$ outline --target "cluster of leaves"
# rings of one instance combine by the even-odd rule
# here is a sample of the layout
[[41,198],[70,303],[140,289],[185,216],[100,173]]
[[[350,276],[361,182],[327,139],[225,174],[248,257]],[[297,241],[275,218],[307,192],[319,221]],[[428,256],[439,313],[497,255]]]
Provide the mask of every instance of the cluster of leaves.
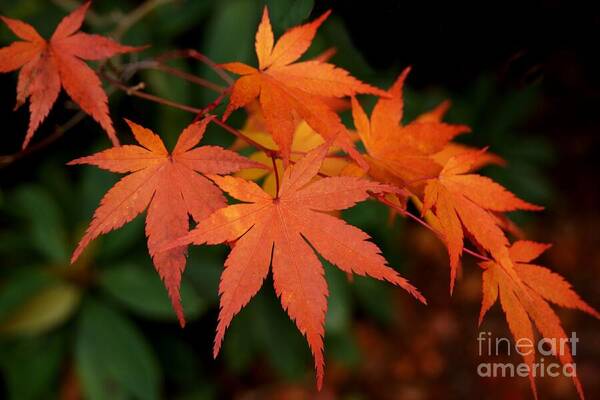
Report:
[[[520,199],[495,182],[473,171],[500,159],[484,150],[453,143],[456,136],[469,132],[469,127],[442,122],[450,103],[445,102],[407,124],[403,124],[403,86],[410,70],[406,69],[387,92],[364,83],[327,61],[328,53],[307,61],[297,61],[305,54],[329,12],[306,24],[292,28],[275,41],[267,7],[263,13],[255,41],[258,68],[234,61],[218,67],[240,76],[213,104],[198,112],[195,119],[180,135],[171,153],[158,135],[140,125],[127,121],[138,144],[120,146],[108,115],[107,98],[96,75],[82,60],[97,60],[140,49],[121,45],[107,38],[77,32],[91,3],[87,2],[62,21],[49,41],[43,40],[30,24],[2,17],[3,21],[22,40],[0,50],[0,72],[8,72],[21,68],[17,88],[17,106],[30,99],[31,121],[24,143],[24,148],[55,102],[61,86],[79,106],[101,124],[116,147],[73,161],[69,164],[90,164],[116,173],[128,173],[104,195],[89,226],[70,259],[75,264],[94,238],[124,225],[146,210],[148,249],[156,269],[164,283],[181,326],[186,323],[179,293],[189,245],[228,243],[232,247],[219,282],[220,312],[214,348],[216,358],[229,323],[260,289],[271,268],[275,290],[283,307],[307,340],[315,361],[318,389],[322,386],[324,371],[323,341],[328,289],[320,256],[348,274],[366,275],[401,287],[421,302],[427,303],[418,290],[392,268],[366,233],[340,219],[336,213],[370,198],[388,206],[390,210],[427,226],[447,245],[450,263],[450,289],[452,293],[463,252],[479,257],[483,274],[482,318],[499,297],[514,339],[533,338],[532,320],[542,335],[556,339],[567,338],[559,319],[547,302],[587,312],[598,318],[599,314],[582,300],[561,277],[545,268],[528,264],[547,247],[527,240],[511,243],[505,232],[515,229],[504,213],[519,210],[538,211],[542,208]],[[222,126],[259,151],[248,159],[233,151],[242,147],[239,142],[231,149],[199,145],[208,123]],[[250,116],[241,132],[225,124],[231,113],[244,107]],[[380,97],[369,117],[355,95],[368,94]],[[356,134],[344,125],[338,113],[350,105]],[[229,93],[228,106],[221,117],[209,114],[223,99]],[[573,379],[580,397],[584,394],[577,376]],[[562,363],[572,362],[569,352],[560,356]],[[239,202],[228,204],[223,192]],[[528,355],[524,360],[532,365],[536,355]],[[197,225],[190,231],[190,215]],[[466,238],[476,250],[465,248]],[[262,188],[252,181],[264,179]],[[532,374],[532,391],[536,393]],[[415,207],[421,215],[412,214]]]

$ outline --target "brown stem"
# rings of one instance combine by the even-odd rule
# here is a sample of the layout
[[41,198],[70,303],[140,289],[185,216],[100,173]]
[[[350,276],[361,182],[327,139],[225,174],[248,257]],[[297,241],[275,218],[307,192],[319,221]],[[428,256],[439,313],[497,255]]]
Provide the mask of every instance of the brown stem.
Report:
[[60,138],[68,131],[71,129],[84,119],[86,115],[84,112],[80,111],[74,115],[65,123],[56,127],[52,134],[46,137],[39,142],[35,143],[23,150],[13,154],[5,155],[0,156],[0,168],[5,167],[14,162],[26,156],[34,153],[46,147]]
[[[394,209],[403,215],[413,220],[434,233],[441,240],[443,239],[438,232],[429,224],[424,220],[417,216],[413,214],[409,211],[399,207],[395,204],[389,201],[380,195],[375,195],[374,198],[378,201]],[[486,256],[471,250],[463,246],[463,250],[464,252],[484,261],[491,261],[491,259]]]
[[201,86],[218,93],[222,93],[226,89],[205,79],[196,76],[164,64],[159,62],[149,68],[158,70],[172,75],[188,81],[197,85]]
[[200,119],[204,116],[207,115],[212,112],[215,108],[219,106],[224,98],[229,94],[230,90],[230,88],[228,88],[223,90],[220,94],[214,101],[204,108],[202,110],[200,113],[198,113],[194,119],[194,123]]
[[105,74],[101,74],[104,79],[117,88],[125,92],[127,95],[134,96],[148,100],[157,103],[165,105],[185,111],[197,114],[202,112],[204,110],[189,106],[154,95],[148,93],[142,92],[133,87],[128,86],[109,76]]
[[166,53],[156,59],[161,62],[168,60],[185,57],[195,59],[207,65],[229,85],[231,85],[234,83],[230,76],[218,65],[203,54],[193,49],[182,49]]
[[[74,115],[65,123],[55,128],[52,134],[41,140],[14,154],[0,155],[0,168],[3,168],[20,159],[43,149],[57,140],[84,119],[86,115],[84,112],[80,111]],[[131,12],[123,16],[118,18],[118,24],[113,32],[113,36],[116,40],[123,35],[133,26],[158,6],[174,1],[175,0],[147,0]],[[76,1],[64,0],[54,0],[55,3],[69,9],[74,9],[80,4]],[[138,62],[132,67],[129,76],[125,77],[127,81],[138,70],[147,67],[143,62]],[[95,14],[91,9],[87,15],[87,20],[93,22],[100,24],[100,19],[105,17]],[[206,87],[210,89],[214,88],[214,84],[207,82]],[[104,63],[102,63],[100,69],[104,69]],[[126,67],[124,71],[129,71]]]
[[273,173],[275,174],[276,186],[276,197],[279,197],[280,183],[279,178],[279,174],[276,161],[276,160],[274,153],[271,157],[273,168]]
[[[217,101],[221,101],[228,92],[223,92],[221,96],[207,107],[203,109],[193,107],[140,91],[132,87],[125,85],[117,80],[107,75],[102,74],[103,78],[107,80],[112,85],[130,95],[145,99],[160,104],[165,105],[185,111],[193,113],[197,116],[205,115],[209,112],[208,109],[213,109],[218,105]],[[212,121],[237,137],[245,141],[249,144],[262,151],[270,157],[277,154],[277,152],[268,148],[248,137],[238,130],[225,123],[217,118],[213,118]]]
[[121,39],[126,32],[133,26],[156,8],[163,5],[176,1],[174,0],[147,0],[132,11],[128,13],[122,18],[120,19],[118,24],[111,35],[117,40]]
[[238,130],[234,128],[217,118],[212,120],[216,124],[227,130],[227,131],[261,151],[265,153],[268,157],[272,157],[277,155],[277,151],[268,148],[248,137]]

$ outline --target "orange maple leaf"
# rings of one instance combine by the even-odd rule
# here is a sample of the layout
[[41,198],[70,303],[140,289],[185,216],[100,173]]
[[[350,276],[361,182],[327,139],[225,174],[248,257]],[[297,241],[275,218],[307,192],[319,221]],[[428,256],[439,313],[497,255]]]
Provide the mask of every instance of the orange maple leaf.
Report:
[[22,21],[0,16],[2,20],[14,34],[24,41],[13,42],[9,47],[0,48],[0,72],[10,72],[20,68],[17,86],[17,100],[15,109],[21,106],[29,97],[30,103],[30,122],[22,147],[26,147],[37,129],[46,117],[58,97],[62,86],[72,100],[101,125],[114,145],[119,145],[109,114],[107,96],[97,75],[83,60],[100,60],[118,54],[142,50],[141,47],[124,46],[106,37],[78,32],[83,22],[91,2],[87,1],[61,21],[49,40],[43,39],[32,26]]
[[391,186],[353,177],[330,177],[313,181],[319,170],[330,145],[329,141],[312,151],[285,171],[278,194],[273,198],[254,183],[237,177],[211,177],[220,188],[242,202],[216,211],[186,236],[170,246],[237,241],[226,261],[220,284],[220,312],[213,354],[218,354],[225,331],[232,319],[260,289],[272,265],[274,285],[283,307],[306,337],[315,361],[318,388],[321,388],[324,373],[323,340],[328,291],[322,264],[316,256],[315,251],[345,272],[371,276],[400,286],[425,304],[425,299],[410,283],[389,266],[377,247],[364,232],[324,212],[345,209],[369,197],[369,192],[378,193],[396,190]]
[[293,135],[299,118],[304,120],[317,132],[327,140],[337,137],[344,150],[365,167],[364,161],[353,145],[344,126],[339,117],[324,98],[340,97],[363,93],[368,93],[385,96],[385,92],[364,83],[351,76],[348,72],[331,64],[318,60],[296,62],[308,49],[319,27],[331,12],[327,12],[314,21],[288,30],[275,44],[267,7],[266,6],[257,32],[255,46],[259,65],[258,69],[238,62],[223,64],[222,68],[242,76],[234,83],[228,106],[223,116],[224,120],[236,109],[244,106],[259,97],[260,106],[268,128],[278,146],[285,165],[289,161]]
[[[479,263],[484,269],[482,280],[482,304],[479,320],[480,325],[488,310],[494,305],[499,297],[502,309],[506,316],[509,328],[517,344],[523,339],[534,345],[532,352],[523,352],[524,361],[529,367],[529,376],[531,387],[537,399],[537,392],[532,372],[535,361],[535,345],[532,321],[543,336],[554,341],[556,354],[563,365],[573,363],[570,347],[566,344],[567,336],[561,325],[560,320],[548,302],[567,308],[578,309],[600,319],[600,314],[582,299],[562,277],[546,268],[529,263],[550,247],[550,245],[528,241],[517,241],[507,251],[520,281],[516,281],[506,273],[504,268],[493,261]],[[582,386],[575,373],[573,380],[580,398],[584,398]]]
[[481,153],[468,152],[451,158],[444,167],[437,178],[428,180],[424,191],[423,214],[435,207],[434,213],[437,218],[440,231],[444,238],[449,253],[451,270],[450,290],[452,291],[459,261],[463,248],[463,227],[468,231],[475,243],[487,250],[497,260],[508,269],[512,268],[508,253],[508,240],[501,228],[502,221],[492,213],[519,210],[541,210],[542,207],[523,201],[500,185],[488,178],[477,174],[466,174],[472,170]]
[[200,122],[193,123],[182,132],[173,151],[169,153],[158,135],[149,130],[130,121],[127,122],[140,146],[130,145],[114,147],[96,154],[71,161],[68,165],[89,164],[114,172],[131,173],[119,181],[105,194],[86,232],[72,255],[71,262],[75,262],[87,245],[98,236],[120,227],[147,209],[146,230],[149,251],[158,272],[165,284],[182,327],[185,322],[179,294],[180,280],[186,261],[186,246],[160,253],[157,249],[162,245],[184,235],[189,229],[189,214],[199,223],[214,211],[226,206],[226,200],[219,189],[201,174],[225,174],[238,171],[242,168],[261,168],[261,164],[250,161],[234,152],[215,146],[205,146],[193,148],[201,140],[207,124],[211,118],[206,118]]
[[442,167],[432,156],[444,149],[451,139],[460,134],[470,131],[469,127],[462,125],[453,125],[440,122],[450,103],[445,102],[433,110],[421,116],[414,121],[406,125],[402,125],[403,109],[403,84],[411,68],[406,68],[388,91],[390,98],[381,98],[375,106],[369,119],[358,101],[352,97],[352,112],[355,126],[368,153],[367,160],[370,166],[369,174],[379,181],[395,183],[401,186],[416,189],[415,185],[422,185],[425,179],[437,176]]
[[[324,139],[311,128],[303,121],[297,126],[292,143],[292,153],[290,158],[292,162],[296,162],[305,154],[324,143]],[[264,178],[262,188],[271,195],[276,195],[276,181],[275,170],[271,169],[264,169],[258,170],[248,169],[235,174],[245,179],[250,180],[257,181]],[[324,159],[320,173],[327,176],[337,176],[341,174],[349,163],[346,157],[337,156],[339,149],[334,142],[334,146],[330,148],[327,157]],[[248,137],[271,150],[277,150],[277,146],[272,139],[272,136],[266,132],[254,131],[242,129],[242,132]],[[273,161],[267,154],[261,151],[257,151],[247,157],[268,167],[272,165]],[[275,160],[277,171],[283,171],[284,167],[281,160]]]

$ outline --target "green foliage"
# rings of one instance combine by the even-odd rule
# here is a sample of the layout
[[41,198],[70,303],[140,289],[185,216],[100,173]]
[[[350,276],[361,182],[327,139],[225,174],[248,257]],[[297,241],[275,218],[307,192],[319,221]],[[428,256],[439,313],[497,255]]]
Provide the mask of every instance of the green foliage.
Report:
[[90,399],[127,398],[132,396],[143,399],[158,399],[160,391],[160,377],[158,364],[149,345],[145,340],[142,333],[129,321],[113,309],[89,299],[84,306],[82,315],[78,325],[77,338],[75,348],[75,357],[77,364],[77,370],[82,381],[85,395]]

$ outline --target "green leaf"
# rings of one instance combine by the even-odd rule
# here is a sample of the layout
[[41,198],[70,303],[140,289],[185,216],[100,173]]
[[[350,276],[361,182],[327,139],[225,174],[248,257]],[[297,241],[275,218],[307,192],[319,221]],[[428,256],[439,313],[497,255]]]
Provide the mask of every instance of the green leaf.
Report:
[[[144,317],[157,319],[176,320],[176,316],[173,310],[165,288],[160,278],[154,269],[149,266],[141,267],[128,264],[104,269],[101,273],[100,284],[103,290],[121,304],[133,312]],[[181,286],[181,297],[186,319],[191,320],[197,317],[206,310],[205,302],[184,279]]]
[[[351,71],[353,75],[370,83],[376,82],[380,78],[381,72],[377,73],[371,68],[364,57],[354,45],[348,31],[340,18],[334,15],[329,18],[319,31],[320,35],[316,38],[313,51],[317,51],[321,52],[329,47],[333,43],[337,51],[335,57],[335,64]],[[321,37],[326,40],[320,40]]]
[[354,281],[353,288],[358,300],[357,304],[370,315],[377,319],[380,323],[389,324],[393,317],[394,311],[392,306],[390,290],[393,290],[388,283],[376,280],[369,277],[354,276]]
[[166,7],[161,8],[160,11],[155,13],[155,19],[151,22],[155,23],[152,27],[157,40],[163,40],[167,39],[167,43],[171,44],[172,37],[183,33],[194,28],[198,25],[200,19],[205,16],[211,5],[211,1],[203,0],[179,0],[170,4]]
[[95,400],[128,398],[132,397],[142,399],[158,399],[160,391],[160,376],[159,367],[152,350],[138,329],[115,310],[95,301],[91,300],[85,304],[78,328],[75,353],[78,377],[80,377],[85,398]]
[[265,4],[268,5],[271,22],[276,33],[280,34],[286,30],[303,22],[309,17],[314,5],[314,0],[265,0]]
[[261,11],[262,11],[256,1],[240,0],[227,0],[215,4],[216,9],[207,28],[207,41],[204,47],[206,55],[212,60],[216,62],[228,62],[234,60],[244,62],[249,62],[254,61],[254,38]]
[[[158,96],[172,100],[182,104],[193,104],[191,96],[192,91],[204,89],[183,79],[158,70],[147,70],[143,72],[143,80],[148,82],[154,93]],[[179,134],[191,121],[189,112],[170,107],[158,107],[154,116],[156,121],[155,127],[168,148],[173,148],[177,140]],[[183,72],[190,73],[189,68],[189,64],[184,60],[174,60],[169,62],[170,66]]]
[[[153,338],[153,344],[161,364],[169,366],[164,372],[166,380],[182,389],[193,389],[207,384],[205,379],[208,374],[203,371],[201,362],[190,342],[184,340],[180,330],[178,329],[173,333],[165,333]],[[204,347],[204,342],[199,344]]]
[[[241,0],[225,0],[214,3],[215,7],[204,36],[206,40],[201,47],[204,53],[212,60],[218,63],[238,61],[252,64],[256,63],[254,48],[254,38],[260,15],[261,9],[257,1]],[[199,68],[199,75],[221,85],[226,85],[212,70],[204,65]],[[204,93],[203,104],[208,104],[215,98],[215,93],[207,90]]]
[[214,305],[218,304],[218,291],[221,274],[226,256],[226,246],[221,245],[219,246],[205,246],[201,248],[198,246],[191,246],[189,250],[187,266],[185,274],[187,280],[202,296],[210,305]]
[[61,362],[65,347],[62,337],[55,335],[15,341],[5,342],[0,345],[0,366],[3,372],[9,399],[22,400],[30,400],[45,398],[56,398],[53,394],[58,386],[58,380],[61,369]]
[[[102,170],[94,166],[79,166],[81,175],[79,191],[77,198],[79,202],[78,206],[74,211],[76,220],[82,224],[81,229],[84,230],[87,225],[87,221],[93,216],[95,210],[98,206],[100,201],[106,192],[119,180],[119,176],[107,171]],[[82,236],[76,235],[77,240]]]
[[34,186],[21,186],[13,195],[12,201],[14,212],[27,220],[30,236],[31,243],[48,261],[59,264],[64,264],[68,263],[69,257],[69,253],[67,249],[67,236],[64,228],[64,224],[63,216],[54,200],[42,187]]
[[143,243],[145,237],[144,228],[145,215],[144,214],[136,216],[131,222],[124,225],[119,229],[109,232],[101,237],[102,245],[100,248],[99,258],[104,261],[114,260],[123,255],[128,251]]
[[251,320],[255,328],[263,350],[267,355],[271,364],[281,377],[291,380],[301,380],[310,364],[310,353],[304,339],[292,321],[283,310],[279,300],[275,295],[274,290],[264,290],[253,300],[256,304],[255,314]]
[[0,285],[0,322],[4,321],[15,309],[23,304],[36,293],[52,282],[51,278],[46,274],[36,269],[28,268],[10,276],[5,282]]
[[325,266],[326,276],[329,291],[328,302],[328,306],[325,324],[328,334],[343,333],[349,329],[351,315],[351,308],[347,274],[332,266],[327,262],[323,260]]
[[305,341],[292,322],[282,309],[280,304],[273,290],[261,290],[247,306],[243,308],[233,321],[227,331],[223,344],[223,355],[229,369],[239,374],[243,373],[250,369],[252,365],[258,361],[260,353],[266,355],[270,364],[281,377],[290,380],[302,379],[310,363],[310,354]]
[[329,335],[327,336],[325,345],[327,350],[327,354],[338,362],[343,364],[349,368],[355,368],[359,366],[361,361],[362,356],[358,345],[352,331],[347,331],[336,335]]
[[232,371],[237,374],[241,374],[249,369],[253,360],[256,359],[259,348],[260,337],[257,333],[253,318],[259,314],[253,310],[256,298],[260,293],[245,307],[244,307],[232,322],[226,333],[223,343],[223,348],[221,356],[225,360],[228,370]]
[[13,311],[0,325],[0,332],[4,334],[15,335],[37,335],[45,333],[64,323],[75,311],[80,302],[82,294],[80,288],[70,283],[56,280],[53,284],[44,286]]

